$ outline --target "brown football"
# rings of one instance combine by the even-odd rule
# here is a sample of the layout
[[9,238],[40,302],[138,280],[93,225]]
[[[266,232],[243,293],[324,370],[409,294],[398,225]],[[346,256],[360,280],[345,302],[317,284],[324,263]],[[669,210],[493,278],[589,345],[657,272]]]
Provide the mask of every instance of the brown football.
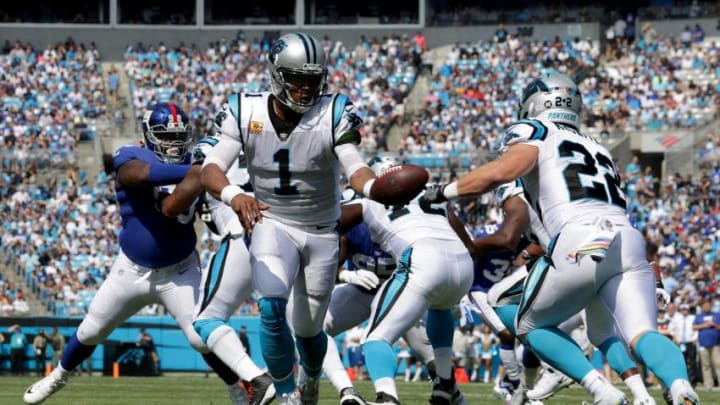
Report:
[[370,195],[371,199],[386,205],[403,205],[407,203],[423,191],[427,182],[429,177],[426,169],[412,164],[401,164],[390,168],[378,176],[371,188]]

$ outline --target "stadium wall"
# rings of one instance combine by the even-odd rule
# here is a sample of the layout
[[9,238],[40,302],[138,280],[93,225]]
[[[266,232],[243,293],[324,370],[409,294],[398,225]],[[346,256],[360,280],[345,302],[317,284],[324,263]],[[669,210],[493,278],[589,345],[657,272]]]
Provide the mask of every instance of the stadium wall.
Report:
[[[30,42],[37,48],[43,49],[49,44],[53,44],[71,37],[77,42],[89,44],[94,41],[105,62],[118,62],[123,60],[123,53],[128,45],[135,44],[139,42],[155,44],[163,42],[169,46],[174,46],[182,42],[203,47],[222,38],[233,39],[241,29],[247,39],[262,38],[264,33],[268,31],[278,32],[282,34],[299,30],[321,37],[327,35],[334,40],[340,40],[347,44],[355,44],[362,34],[368,37],[401,34],[413,35],[419,31],[424,32],[429,47],[434,47],[461,42],[492,39],[497,26],[493,25],[454,27],[435,27],[419,28],[410,26],[405,28],[401,26],[385,27],[380,25],[366,26],[326,26],[322,28],[287,26],[234,26],[215,27],[211,26],[191,27],[177,26],[89,25],[67,24],[21,24],[0,24],[0,38]],[[588,37],[594,40],[600,38],[600,23],[563,24],[539,24],[509,25],[505,26],[509,32],[533,39]]]
[[[649,22],[658,34],[661,34],[665,36],[673,36],[678,37],[687,25],[693,28],[696,24],[701,26],[704,31],[707,38],[717,37],[720,36],[720,18],[717,17],[713,18],[681,19],[651,20],[646,20],[640,21],[638,18],[637,27],[640,28],[644,23]],[[639,28],[637,32],[641,32]]]

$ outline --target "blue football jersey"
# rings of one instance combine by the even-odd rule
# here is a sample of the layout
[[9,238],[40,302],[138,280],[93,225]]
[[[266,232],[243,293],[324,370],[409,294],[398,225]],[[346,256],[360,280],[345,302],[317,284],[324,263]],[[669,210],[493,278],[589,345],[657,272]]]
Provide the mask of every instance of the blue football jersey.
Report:
[[380,280],[388,279],[397,266],[392,256],[384,251],[372,240],[370,232],[366,224],[362,223],[353,228],[345,234],[347,240],[348,260],[347,268],[351,271],[361,269],[374,272]]
[[[126,188],[116,183],[116,195],[120,210],[122,222],[122,229],[119,236],[120,245],[124,253],[134,262],[143,266],[154,268],[162,267],[177,263],[188,256],[194,251],[196,243],[196,237],[193,225],[193,213],[188,213],[183,220],[164,216],[158,208],[162,198],[167,195],[172,187],[136,187]],[[162,163],[154,153],[146,148],[138,146],[123,146],[116,152],[113,163],[116,171],[124,164],[132,160],[138,160],[149,163],[153,162]],[[187,154],[186,163],[190,164],[190,154]]]
[[[496,283],[510,274],[513,269],[512,262],[516,253],[509,251],[498,251],[496,252],[490,252],[474,259],[474,280],[470,291],[482,291],[486,292]],[[498,230],[500,226],[495,224],[482,226],[474,237],[479,238],[490,236]]]

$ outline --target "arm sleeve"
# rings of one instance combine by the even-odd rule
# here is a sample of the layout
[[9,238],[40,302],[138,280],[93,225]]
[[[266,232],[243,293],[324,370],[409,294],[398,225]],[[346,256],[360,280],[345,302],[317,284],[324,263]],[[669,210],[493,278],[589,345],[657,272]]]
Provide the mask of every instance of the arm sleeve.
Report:
[[528,144],[539,148],[541,144],[545,139],[548,133],[548,129],[546,125],[539,120],[529,119],[524,119],[508,127],[504,134],[499,147],[499,152],[502,153],[506,152],[509,147],[515,144]]
[[224,134],[220,134],[218,143],[208,151],[204,160],[203,167],[211,164],[215,164],[226,173],[242,150],[242,144],[238,138],[234,138]]
[[362,119],[358,116],[354,106],[347,96],[338,93],[334,98],[332,107],[333,119],[333,139],[335,147],[346,144],[359,145],[361,140],[360,133],[360,129],[363,123]]
[[144,149],[152,154],[152,152],[144,148],[142,148],[132,145],[127,145],[119,148],[115,153],[113,157],[113,167],[116,172],[123,164],[124,164],[132,160],[140,159]]
[[219,141],[218,136],[207,136],[200,139],[196,144],[193,149],[192,154],[192,164],[201,164],[204,162],[205,158],[209,152]]
[[346,143],[344,144],[335,146],[334,151],[345,171],[345,175],[347,179],[350,179],[353,174],[359,169],[364,167],[368,167],[356,145],[352,143]]
[[227,101],[223,106],[220,112],[217,113],[214,122],[214,127],[216,131],[223,135],[236,139],[241,142],[241,132],[239,126],[239,100],[240,98],[238,94],[234,94],[228,97]]

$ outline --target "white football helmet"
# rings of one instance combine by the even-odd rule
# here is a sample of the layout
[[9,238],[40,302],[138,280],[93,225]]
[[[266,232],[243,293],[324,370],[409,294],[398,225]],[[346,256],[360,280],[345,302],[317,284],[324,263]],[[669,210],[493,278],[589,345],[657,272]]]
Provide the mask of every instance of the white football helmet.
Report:
[[580,114],[582,110],[582,99],[581,94],[575,82],[565,75],[557,72],[546,73],[530,82],[523,90],[519,113],[519,119],[534,118],[543,118],[553,122],[557,122],[580,128]]
[[[323,46],[317,39],[310,35],[303,33],[291,33],[283,36],[274,42],[269,51],[268,58],[270,65],[271,87],[273,93],[278,100],[292,110],[298,113],[304,113],[317,103],[327,86],[327,73],[326,58]],[[309,101],[293,100],[290,95],[290,90],[297,90],[309,85],[312,89],[312,96]]]

